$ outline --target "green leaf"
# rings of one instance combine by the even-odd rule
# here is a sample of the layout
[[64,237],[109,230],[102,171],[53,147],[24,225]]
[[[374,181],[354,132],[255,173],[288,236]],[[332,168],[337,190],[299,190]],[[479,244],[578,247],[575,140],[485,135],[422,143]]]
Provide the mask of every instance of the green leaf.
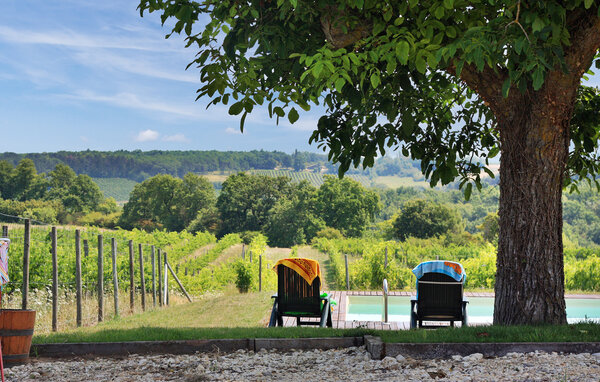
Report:
[[495,179],[495,175],[489,168],[485,167],[483,167],[483,170],[487,173],[490,178]]
[[502,88],[502,94],[504,98],[508,97],[509,92],[511,83],[510,78],[509,76],[504,82]]
[[439,6],[435,11],[434,14],[437,19],[441,19],[444,15],[445,11],[444,7]]
[[294,108],[292,108],[288,113],[288,118],[291,124],[295,123],[299,118],[299,115],[296,109]]
[[344,85],[345,85],[346,82],[344,78],[340,77],[335,81],[335,87],[337,91],[341,93]]
[[466,201],[469,201],[470,198],[472,193],[472,183],[468,183],[465,188],[464,192],[464,196]]
[[539,90],[542,86],[544,82],[544,71],[542,66],[538,66],[536,70],[534,72],[532,76],[533,80],[533,87],[535,91]]
[[295,8],[297,7],[297,0],[289,0],[291,5]]
[[236,115],[240,114],[243,109],[244,105],[242,101],[238,101],[230,106],[229,111],[228,111],[230,115]]
[[285,112],[284,111],[281,107],[277,106],[278,107],[273,108],[273,112],[279,117],[281,117],[285,116]]
[[494,158],[500,151],[499,147],[493,147],[489,152],[487,158]]
[[584,5],[586,9],[588,9],[593,5],[594,1],[595,0],[584,0]]
[[318,79],[322,71],[324,66],[322,62],[317,62],[319,63],[316,63],[312,70],[312,73],[315,78]]
[[445,8],[449,10],[453,9],[454,5],[454,0],[444,0],[443,3]]
[[398,59],[402,65],[406,65],[408,61],[410,47],[407,41],[400,41],[396,46],[396,54],[398,58]]
[[538,17],[536,17],[532,25],[533,30],[534,32],[541,31],[544,27],[545,25],[542,19]]
[[244,112],[240,120],[240,130],[243,134],[244,128],[245,120],[248,113],[249,112]]
[[452,26],[448,26],[445,31],[446,35],[450,38],[455,38],[457,35],[456,28]]
[[418,54],[415,63],[417,69],[420,73],[425,74],[427,68],[427,64],[422,54]]
[[380,83],[380,77],[378,73],[373,73],[370,78],[370,81],[373,88],[377,88],[377,87]]

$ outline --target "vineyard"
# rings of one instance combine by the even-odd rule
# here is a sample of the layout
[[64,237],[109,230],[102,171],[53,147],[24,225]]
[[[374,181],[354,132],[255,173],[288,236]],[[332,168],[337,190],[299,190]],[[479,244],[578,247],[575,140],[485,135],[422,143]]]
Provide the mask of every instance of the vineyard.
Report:
[[[79,230],[81,255],[81,286],[83,297],[83,324],[93,325],[100,313],[99,284],[105,296],[115,295],[113,264],[113,252],[115,257],[116,279],[121,303],[118,311],[112,297],[105,298],[104,317],[134,313],[134,303],[138,312],[140,301],[147,300],[148,309],[152,309],[156,303],[156,295],[152,295],[156,288],[160,299],[160,284],[165,278],[165,268],[158,266],[161,251],[163,262],[167,259],[174,272],[190,294],[197,295],[210,290],[220,290],[236,282],[236,263],[247,263],[253,274],[252,290],[257,288],[258,262],[251,263],[238,257],[215,266],[211,263],[226,249],[241,242],[239,235],[227,235],[217,242],[213,234],[199,233],[154,231],[149,233],[143,231],[107,230],[89,228]],[[52,305],[56,295],[53,291],[53,258],[52,253],[53,241],[52,226],[32,226],[30,231],[28,308],[38,311],[36,330],[43,332],[56,327],[54,316],[51,327],[49,317],[54,315]],[[74,303],[76,286],[76,228],[65,227],[56,229],[57,282],[59,321],[58,325],[61,329],[75,327]],[[10,282],[3,288],[3,308],[20,308],[22,303],[24,238],[25,234],[23,225],[8,225],[8,237],[11,241],[9,252],[9,272]],[[168,295],[177,299],[181,292],[169,274]],[[265,248],[252,243],[248,248],[256,257],[261,255]],[[263,285],[275,286],[274,275],[264,274]],[[140,270],[143,264],[145,282],[143,300]],[[130,307],[126,302],[127,295],[136,296]],[[99,272],[99,254],[102,258],[102,272]],[[135,288],[131,294],[131,280]],[[267,269],[263,263],[263,273]]]
[[[390,241],[386,242],[368,239],[334,239],[318,238],[313,243],[313,247],[329,255],[329,276],[332,289],[346,289],[345,254],[349,258],[349,288],[356,290],[378,290],[382,288],[383,280],[387,279],[392,290],[413,290],[416,282],[411,270],[421,262],[439,259],[459,262],[464,266],[467,276],[465,288],[476,289],[493,289],[495,284],[496,262],[496,248],[490,244],[472,244],[460,245],[444,243],[443,239],[409,239],[403,242]],[[567,290],[596,292],[600,291],[600,249],[577,248],[579,249],[565,249],[565,286]]]
[[[290,178],[292,182],[297,183],[304,180],[308,182],[312,185],[318,188],[324,183],[325,176],[337,176],[335,175],[326,175],[318,173],[304,171],[300,172],[287,170],[250,170],[249,174],[261,175],[273,177],[277,177],[281,176]],[[357,181],[365,187],[370,187],[372,183],[368,177],[364,175],[348,174],[347,177]]]

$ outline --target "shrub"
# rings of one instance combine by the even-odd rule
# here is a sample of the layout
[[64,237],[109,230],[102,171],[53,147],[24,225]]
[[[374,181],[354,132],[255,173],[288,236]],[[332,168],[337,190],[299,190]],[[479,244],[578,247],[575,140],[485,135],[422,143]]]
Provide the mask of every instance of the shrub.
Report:
[[234,266],[236,273],[236,283],[235,281],[236,286],[241,293],[247,293],[252,285],[253,277],[252,267],[251,263],[247,262],[243,260],[238,260]]
[[337,239],[343,239],[344,237],[342,233],[337,229],[329,227],[327,227],[317,232],[315,238],[319,238],[332,239],[330,240]]

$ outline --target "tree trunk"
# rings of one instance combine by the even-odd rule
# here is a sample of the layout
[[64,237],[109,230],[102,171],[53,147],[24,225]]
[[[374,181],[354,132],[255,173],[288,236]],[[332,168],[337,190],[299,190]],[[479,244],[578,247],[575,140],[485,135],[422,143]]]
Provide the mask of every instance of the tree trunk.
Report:
[[558,324],[566,323],[564,288],[562,229],[562,188],[568,154],[569,136],[569,122],[571,117],[573,101],[576,88],[569,89],[554,87],[550,81],[543,91],[526,93],[507,100],[509,105],[498,119],[500,134],[501,152],[499,217],[500,223],[495,291],[494,324],[507,325],[547,323]]

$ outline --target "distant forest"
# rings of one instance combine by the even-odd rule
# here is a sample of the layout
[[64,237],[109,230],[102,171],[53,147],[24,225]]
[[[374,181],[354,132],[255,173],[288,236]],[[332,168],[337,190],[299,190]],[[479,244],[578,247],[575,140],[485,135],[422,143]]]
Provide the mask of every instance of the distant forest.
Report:
[[66,164],[78,174],[86,174],[94,178],[125,178],[138,182],[158,174],[167,174],[178,177],[182,177],[189,172],[196,173],[243,171],[254,169],[269,170],[280,168],[292,168],[296,170],[302,170],[310,166],[320,169],[323,165],[331,172],[335,172],[336,168],[329,164],[325,155],[306,152],[296,152],[292,154],[274,151],[225,152],[217,151],[162,151],[158,150],[150,151],[126,151],[122,150],[110,152],[88,150],[77,152],[63,151],[52,153],[34,153],[18,154],[9,152],[0,154],[0,160],[6,160],[15,166],[24,158],[29,158],[33,161],[38,172],[48,172],[53,170],[57,164]]
[[[246,152],[234,151],[164,151],[160,150],[148,151],[137,150],[133,151],[62,151],[51,153],[29,153],[21,154],[6,152],[0,154],[0,161],[4,160],[15,166],[26,157],[33,161],[38,172],[47,173],[55,169],[57,164],[66,164],[78,174],[86,174],[93,178],[123,178],[138,182],[159,174],[166,174],[181,178],[189,172],[200,174],[219,172],[227,174],[240,171],[261,170],[292,169],[296,171],[308,170],[319,173],[323,168],[327,174],[337,174],[338,165],[329,162],[326,155],[314,153],[297,151],[291,154],[275,151],[250,151]],[[350,168],[346,173],[369,176],[402,176],[423,180],[420,168],[420,162],[401,157],[384,157],[377,160],[373,168],[367,170]]]

